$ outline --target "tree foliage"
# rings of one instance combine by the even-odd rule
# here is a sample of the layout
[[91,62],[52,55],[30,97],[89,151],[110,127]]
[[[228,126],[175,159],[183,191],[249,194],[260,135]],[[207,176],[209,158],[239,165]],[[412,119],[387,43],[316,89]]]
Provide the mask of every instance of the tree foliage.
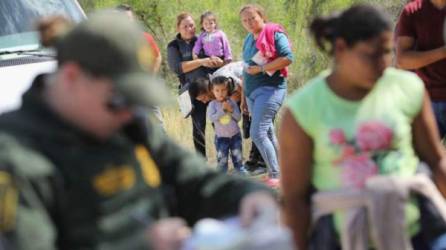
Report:
[[[281,23],[287,30],[292,43],[295,60],[291,67],[291,73],[289,81],[290,89],[294,89],[328,66],[329,60],[326,55],[319,52],[307,32],[308,25],[314,16],[325,14],[344,8],[354,3],[363,2],[380,6],[395,19],[406,0],[370,0],[366,1],[352,0],[257,0],[252,2],[256,2],[265,8],[269,20],[274,22]],[[133,7],[148,31],[154,36],[162,52],[164,58],[166,58],[166,47],[168,42],[173,39],[176,33],[176,15],[183,11],[190,12],[195,18],[198,33],[199,29],[199,15],[207,10],[212,10],[218,17],[219,26],[228,35],[235,60],[241,60],[241,48],[246,32],[241,25],[239,18],[239,11],[241,7],[250,1],[242,0],[121,0],[78,0],[87,13],[96,9],[112,8],[121,3],[127,3]],[[161,74],[166,78],[172,87],[177,85],[176,79],[169,70],[164,59]]]

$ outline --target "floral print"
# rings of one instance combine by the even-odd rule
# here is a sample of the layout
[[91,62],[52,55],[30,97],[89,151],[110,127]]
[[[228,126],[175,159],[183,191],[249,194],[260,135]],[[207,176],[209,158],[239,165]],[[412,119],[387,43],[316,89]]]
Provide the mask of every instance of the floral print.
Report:
[[346,137],[343,130],[341,129],[332,129],[330,132],[329,136],[330,138],[330,142],[335,145],[341,145],[345,143],[346,141]]
[[329,135],[329,140],[331,144],[339,148],[340,157],[336,159],[333,163],[337,166],[342,168],[342,181],[345,186],[352,187],[362,188],[369,177],[376,175],[380,172],[379,167],[380,163],[391,150],[394,135],[393,130],[384,123],[379,121],[369,121],[363,123],[358,126],[355,136],[352,140],[347,140],[347,137],[342,129],[336,128],[330,130]]
[[341,178],[342,178],[343,183],[347,186],[359,187],[360,188],[364,186],[366,179],[370,177],[378,174],[378,168],[374,161],[366,154],[360,154],[358,155],[353,155],[344,159],[341,164],[341,166],[343,169]]
[[361,125],[358,130],[357,135],[357,143],[359,147],[362,151],[366,151],[385,150],[390,148],[392,142],[393,132],[390,128],[379,122],[369,122]]

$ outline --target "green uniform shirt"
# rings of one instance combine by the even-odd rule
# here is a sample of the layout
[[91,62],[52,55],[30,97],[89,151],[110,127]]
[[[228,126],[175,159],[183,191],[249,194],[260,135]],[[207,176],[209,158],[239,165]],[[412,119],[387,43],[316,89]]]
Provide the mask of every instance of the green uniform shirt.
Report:
[[221,174],[206,167],[204,160],[191,153],[184,150],[168,139],[157,128],[149,126],[145,145],[135,143],[123,134],[118,134],[105,142],[100,142],[66,123],[48,108],[42,98],[44,87],[43,76],[38,76],[31,89],[24,95],[22,109],[0,116],[0,233],[4,234],[8,244],[19,249],[150,249],[144,237],[144,229],[157,219],[171,215],[176,215],[185,218],[190,225],[204,217],[220,217],[238,212],[238,204],[242,196],[251,191],[263,189],[260,185]]

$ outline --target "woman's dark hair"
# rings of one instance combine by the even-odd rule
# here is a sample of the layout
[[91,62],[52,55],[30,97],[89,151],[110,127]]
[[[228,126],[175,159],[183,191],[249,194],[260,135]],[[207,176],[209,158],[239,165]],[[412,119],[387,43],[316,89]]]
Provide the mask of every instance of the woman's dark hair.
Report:
[[181,12],[181,13],[177,15],[176,20],[177,18],[176,27],[178,28],[183,20],[189,17],[193,18],[192,17],[192,15],[190,13],[186,12]]
[[211,82],[211,84],[209,88],[210,92],[212,90],[213,86],[221,85],[225,85],[228,91],[228,96],[229,96],[234,92],[235,88],[235,83],[232,77],[218,76],[214,78],[213,78]]
[[264,21],[265,22],[267,22],[267,16],[265,11],[263,7],[257,4],[247,4],[243,6],[242,7],[239,12],[239,16],[240,15],[246,10],[251,9],[255,11]]
[[208,93],[210,84],[209,78],[205,77],[200,77],[195,79],[190,83],[189,88],[189,94],[193,100],[194,99],[195,99],[200,95],[204,93]]
[[[391,21],[383,10],[377,8],[366,4],[358,4],[360,5],[355,5],[343,11],[343,12],[323,17],[316,17],[310,25],[310,31],[314,38],[317,44],[322,50],[331,54],[333,53],[333,44],[337,38],[342,38],[350,48],[358,42],[368,40],[377,36],[385,31],[391,31]],[[331,48],[327,48],[327,43],[331,45]]]
[[200,17],[200,19],[201,31],[205,31],[204,27],[203,26],[204,19],[208,18],[212,18],[214,21],[216,25],[216,29],[218,29],[218,24],[216,15],[212,12],[211,11],[207,11],[203,13]]

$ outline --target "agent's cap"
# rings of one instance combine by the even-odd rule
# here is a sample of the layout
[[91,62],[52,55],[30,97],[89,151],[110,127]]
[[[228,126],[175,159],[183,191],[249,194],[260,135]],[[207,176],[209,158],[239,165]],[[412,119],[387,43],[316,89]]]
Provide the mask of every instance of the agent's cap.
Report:
[[151,107],[155,105],[160,105],[171,101],[169,92],[162,80],[154,76],[149,70],[152,61],[151,50],[148,43],[145,39],[141,25],[137,22],[129,20],[125,14],[110,10],[95,12],[85,20],[80,23],[60,39],[56,45],[57,57],[59,65],[69,62],[73,62],[78,63],[81,68],[94,76],[107,77],[111,79],[115,87],[115,91],[121,95],[128,104]]

